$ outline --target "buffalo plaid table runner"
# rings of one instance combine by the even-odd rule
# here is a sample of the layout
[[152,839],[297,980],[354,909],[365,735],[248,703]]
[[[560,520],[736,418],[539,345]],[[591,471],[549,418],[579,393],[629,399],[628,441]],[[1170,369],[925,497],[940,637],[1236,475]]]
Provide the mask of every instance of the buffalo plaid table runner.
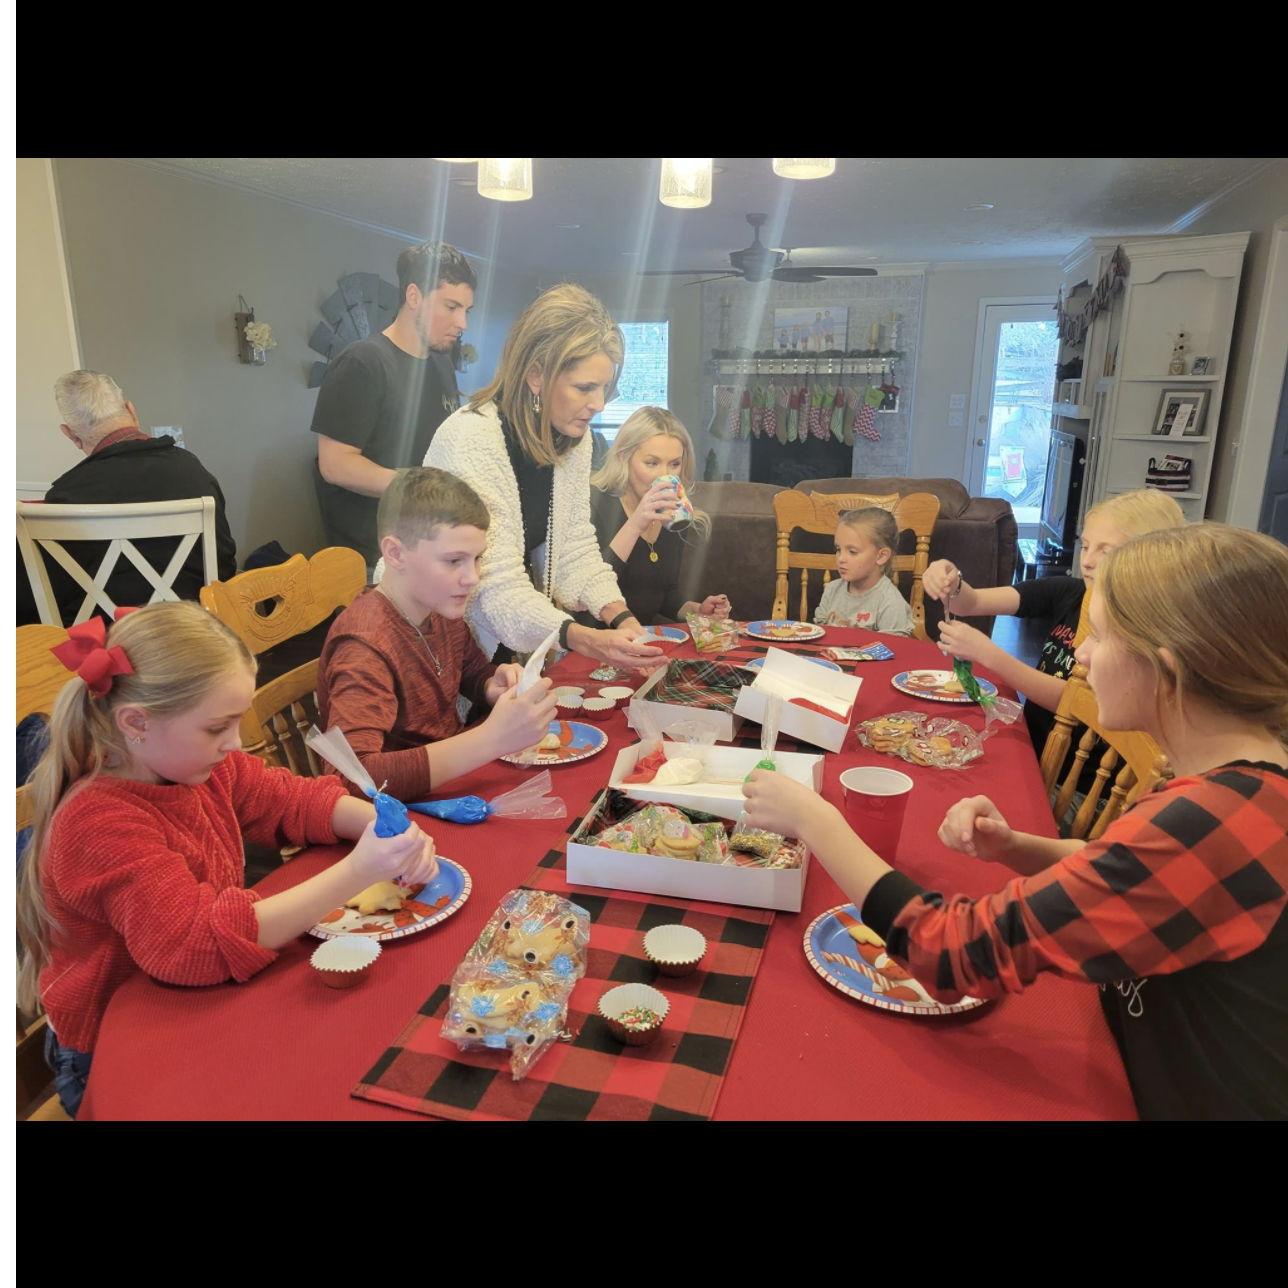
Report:
[[[551,1044],[520,1082],[512,1081],[507,1051],[463,1050],[438,1036],[449,998],[449,982],[439,985],[351,1094],[436,1117],[463,1120],[706,1120],[712,1116],[773,918],[774,912],[642,895],[593,893],[566,885],[564,849],[549,851],[524,885],[565,895],[590,913],[592,927],[586,974],[571,995],[567,1027],[575,1040]],[[645,1047],[625,1047],[614,1039],[595,1009],[598,1000],[611,986],[643,982],[661,990],[671,1002],[669,1014],[656,1041]],[[706,937],[709,949],[697,973],[679,978],[660,975],[643,955],[643,934],[655,926],[676,923],[692,926]]]

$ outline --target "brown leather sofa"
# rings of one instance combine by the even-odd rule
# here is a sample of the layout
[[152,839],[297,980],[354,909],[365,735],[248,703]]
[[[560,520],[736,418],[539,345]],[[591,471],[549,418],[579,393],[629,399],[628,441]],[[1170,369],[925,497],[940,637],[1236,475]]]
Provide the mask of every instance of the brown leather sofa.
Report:
[[[755,620],[771,613],[775,576],[776,527],[772,499],[779,487],[747,482],[697,483],[692,492],[694,503],[711,514],[712,528],[708,542],[690,540],[681,562],[681,584],[687,597],[698,600],[711,593],[727,593],[737,618]],[[1017,525],[1009,502],[970,496],[958,480],[887,477],[804,480],[795,489],[806,492],[887,494],[927,491],[939,497],[942,505],[930,545],[930,560],[948,558],[961,568],[968,583],[981,587],[1011,584],[1016,564]],[[792,549],[830,550],[830,540],[797,533]],[[940,604],[926,602],[927,632],[934,639],[943,614]],[[821,576],[812,574],[809,602],[811,617],[822,591]],[[991,635],[994,617],[964,619]],[[904,547],[909,553],[915,548],[911,532],[903,534]],[[797,573],[792,574],[792,602],[798,602]]]

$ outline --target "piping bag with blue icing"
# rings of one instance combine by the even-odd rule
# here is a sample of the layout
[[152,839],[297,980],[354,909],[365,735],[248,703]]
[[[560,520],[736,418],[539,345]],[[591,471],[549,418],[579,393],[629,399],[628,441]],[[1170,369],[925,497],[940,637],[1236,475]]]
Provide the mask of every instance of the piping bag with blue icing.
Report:
[[375,834],[384,838],[400,835],[411,825],[407,807],[403,803],[379,790],[371,777],[361,763],[339,727],[333,727],[324,734],[316,726],[312,726],[305,738],[306,745],[362,790],[373,802],[376,812]]

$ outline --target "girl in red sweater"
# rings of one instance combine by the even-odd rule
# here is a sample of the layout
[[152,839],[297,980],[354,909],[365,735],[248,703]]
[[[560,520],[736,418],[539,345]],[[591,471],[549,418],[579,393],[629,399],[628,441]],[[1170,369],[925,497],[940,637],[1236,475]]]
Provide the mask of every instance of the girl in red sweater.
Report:
[[[194,602],[154,604],[123,616],[103,635],[102,618],[73,629],[71,640],[54,651],[76,674],[54,704],[48,748],[33,774],[34,822],[18,891],[19,932],[25,950],[19,976],[19,1007],[31,1014],[44,1009],[50,1019],[46,1049],[64,1108],[74,1117],[84,1090],[99,1025],[114,990],[137,968],[171,984],[202,985],[249,978],[276,958],[276,950],[311,927],[325,913],[373,883],[398,877],[415,886],[436,876],[432,841],[417,827],[387,840],[374,835],[374,806],[350,796],[338,776],[302,780],[240,752],[239,727],[254,693],[255,661],[235,634]],[[358,841],[352,851],[331,868],[286,892],[264,898],[244,888],[243,836],[272,847]]]

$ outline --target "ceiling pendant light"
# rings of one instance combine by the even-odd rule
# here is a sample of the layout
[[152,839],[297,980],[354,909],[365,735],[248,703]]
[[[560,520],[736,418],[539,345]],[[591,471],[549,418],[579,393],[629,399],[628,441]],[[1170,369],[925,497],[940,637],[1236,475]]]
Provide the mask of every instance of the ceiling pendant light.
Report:
[[692,209],[705,207],[711,203],[712,191],[713,158],[699,159],[663,159],[659,191],[660,202],[668,206],[681,209]]
[[501,201],[520,201],[529,199],[533,196],[531,159],[480,159],[477,185],[479,194],[488,198]]
[[836,166],[836,159],[772,159],[773,172],[780,177],[801,180],[824,178],[834,173]]

